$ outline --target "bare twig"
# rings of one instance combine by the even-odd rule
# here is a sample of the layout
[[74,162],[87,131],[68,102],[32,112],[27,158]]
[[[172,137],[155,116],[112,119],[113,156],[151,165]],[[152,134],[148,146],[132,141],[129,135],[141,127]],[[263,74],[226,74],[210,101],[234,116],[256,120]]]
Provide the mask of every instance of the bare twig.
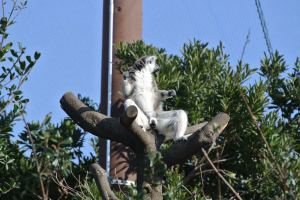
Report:
[[246,42],[245,42],[241,56],[241,59],[240,60],[244,59],[243,58],[243,54],[244,56],[246,46],[250,41],[249,36],[250,38],[250,27],[248,33],[248,34],[246,38]]
[[16,18],[23,9],[24,9],[25,5],[24,4],[17,14],[13,19],[8,25],[9,26]]
[[204,184],[203,179],[201,165],[200,168],[201,182],[202,187],[201,191],[203,195],[203,196],[205,199],[206,200],[206,197],[204,191]]
[[[51,175],[54,182],[62,188],[65,192],[68,191],[74,195],[76,195],[83,199],[88,199],[88,198],[84,193],[82,189],[82,187],[86,189],[93,199],[96,200],[96,199],[91,192],[88,186],[83,185],[80,181],[80,177],[77,179],[75,175],[73,173],[71,168],[71,173],[76,180],[79,184],[81,192],[79,192],[73,188],[69,186],[64,177],[60,182],[57,176],[57,173],[55,173],[55,177],[52,173]],[[63,184],[64,182],[65,184],[65,185]]]
[[226,180],[219,172],[209,158],[205,150],[202,148],[202,152],[203,152],[206,158],[209,162],[218,175],[219,177],[220,175],[220,177],[231,190],[235,195],[238,199],[242,200],[242,199],[239,195]]
[[0,193],[1,194],[5,194],[12,190],[14,187],[9,186],[11,187],[5,192]]
[[[79,146],[78,153],[79,151],[78,158],[78,163],[80,171],[79,173],[81,176],[82,170],[82,166],[81,161],[80,157],[81,159],[81,150],[80,152],[81,146]],[[81,140],[82,144],[84,140],[85,135],[86,137],[87,131],[84,131],[83,136]]]
[[[240,71],[239,69],[242,67],[242,58],[241,61],[240,60],[238,70],[237,72],[235,81],[239,91],[242,97],[249,112],[260,134],[263,140],[266,145],[268,151],[275,163],[281,175],[282,180],[284,176],[282,172],[281,171],[276,159],[273,154],[270,148],[268,143],[265,138],[254,116],[246,100],[244,95],[241,90],[240,86],[238,82],[238,75]],[[249,41],[250,31],[251,30],[249,30],[244,47],[243,53]],[[242,57],[243,55],[242,53]]]
[[128,198],[127,197],[121,188],[119,184],[118,177],[116,171],[116,167],[115,169],[115,174],[117,181],[119,189],[121,192],[126,198],[127,200]]
[[2,4],[3,12],[3,18],[5,18],[5,14],[4,5],[4,1],[2,0]]
[[15,8],[15,6],[18,0],[14,1],[14,4],[10,13],[10,15],[7,21],[8,22],[5,28],[7,27],[11,18],[13,12]]
[[[51,176],[52,178],[55,183],[60,186],[63,190],[67,190],[74,195],[76,195],[83,199],[87,197],[85,196],[81,196],[81,193],[80,193],[74,189],[69,186],[68,185],[64,178],[63,178],[60,182],[57,176],[57,173],[55,173],[55,177],[52,173]],[[66,185],[63,184],[64,181]]]
[[196,193],[194,191],[193,193],[188,190],[184,185],[181,185],[184,189],[188,191],[188,193],[192,196],[194,200],[196,200]]
[[[208,149],[208,153],[207,154],[211,153],[210,152],[213,148],[215,143],[212,143],[210,148]],[[203,163],[205,161],[205,157],[204,155],[200,161],[199,160],[199,165]]]
[[221,153],[220,154],[220,158],[222,156],[225,148],[225,146],[227,142],[226,135],[227,137],[227,132],[226,130],[223,143]]
[[37,166],[37,170],[38,178],[41,189],[42,195],[42,199],[47,200],[47,197],[46,197],[43,183],[41,174],[40,167],[37,156],[34,145],[30,130],[25,118],[24,113],[25,112],[21,112],[21,114],[23,118],[23,120],[26,126],[26,128],[28,132],[29,139],[30,141],[32,150],[34,154],[35,161]]
[[[219,200],[221,200],[222,196],[221,195],[221,189],[220,178],[218,175],[218,192]],[[217,164],[217,169],[219,172],[219,155],[220,157],[219,153],[219,149],[216,150]],[[216,141],[216,142],[218,146],[218,138]]]

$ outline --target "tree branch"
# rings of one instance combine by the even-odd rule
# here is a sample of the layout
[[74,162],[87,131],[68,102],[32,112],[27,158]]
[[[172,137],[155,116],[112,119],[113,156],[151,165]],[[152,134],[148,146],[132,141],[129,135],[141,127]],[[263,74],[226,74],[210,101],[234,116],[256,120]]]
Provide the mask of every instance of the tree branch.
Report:
[[105,170],[101,168],[99,164],[93,163],[95,164],[90,165],[89,169],[93,176],[97,185],[97,187],[101,196],[103,200],[119,200],[114,194],[111,190],[108,182],[107,177]]
[[135,148],[135,143],[131,136],[118,121],[118,119],[108,117],[89,108],[83,103],[71,92],[66,92],[60,100],[61,106],[62,108],[73,121],[86,131],[96,136],[107,139],[112,140],[124,144],[128,146],[134,150]]
[[148,132],[144,132],[142,128],[134,121],[136,118],[138,114],[138,111],[136,107],[134,106],[129,106],[124,113],[120,116],[119,120],[120,124],[122,124],[125,129],[131,136],[138,146],[142,148],[146,148],[150,150],[151,149],[155,149],[155,137],[151,134]]
[[209,162],[215,171],[218,175],[225,183],[231,190],[239,200],[243,200],[242,199],[239,195],[226,180],[220,173],[213,164],[209,158],[205,150],[202,148],[202,151]]
[[[187,127],[187,129],[185,133],[185,135],[187,135],[193,133],[194,133],[198,130],[204,127],[208,122],[206,121],[204,122],[203,122],[199,124],[194,125],[189,127]],[[157,138],[159,138],[159,142],[160,144],[173,140],[173,136],[171,134],[166,136],[160,135],[161,136]]]
[[[227,125],[229,120],[230,119],[228,115],[224,113],[218,113],[215,117],[202,128],[197,130],[193,135],[188,138],[188,140],[179,142],[167,149],[161,151],[162,155],[163,156],[162,161],[166,163],[168,167],[170,167],[183,161],[197,153],[203,148],[210,144],[214,142],[218,136],[223,130]],[[214,130],[216,126],[221,127],[217,130]]]

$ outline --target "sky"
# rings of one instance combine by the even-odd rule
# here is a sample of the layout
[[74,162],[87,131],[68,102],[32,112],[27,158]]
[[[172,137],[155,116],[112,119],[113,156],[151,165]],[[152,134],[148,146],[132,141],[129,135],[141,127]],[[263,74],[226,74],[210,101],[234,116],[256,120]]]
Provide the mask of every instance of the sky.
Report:
[[[31,73],[27,82],[22,86],[23,96],[30,99],[27,108],[27,121],[42,121],[48,113],[52,113],[52,123],[58,123],[67,116],[60,106],[59,100],[65,92],[72,91],[76,96],[79,92],[82,96],[87,96],[95,102],[100,104],[100,99],[102,36],[102,0],[77,1],[72,0],[54,1],[29,1],[27,9],[23,10],[16,19],[17,23],[9,27],[7,32],[11,34],[7,41],[15,43],[13,47],[17,48],[17,42],[21,42],[26,49],[26,55],[34,55],[35,51],[41,52],[41,56]],[[263,53],[268,51],[254,0],[250,1],[232,0],[191,0],[187,1],[179,0],[143,0],[143,40],[147,43],[166,49],[167,53],[179,55],[183,44],[194,38],[199,39],[204,43],[209,42],[208,48],[216,47],[221,40],[225,46],[225,50],[230,56],[230,63],[236,65],[241,56],[246,37],[250,28],[250,41],[247,45],[244,56],[242,61],[249,63],[251,68],[259,68],[260,59],[265,58]],[[284,54],[287,64],[292,67],[296,57],[300,55],[300,1],[290,0],[263,0],[261,4],[266,22],[273,50],[278,50],[280,54]],[[14,133],[15,137],[24,129],[24,123],[20,121],[16,124]],[[84,150],[85,156],[93,151],[86,140]],[[248,83],[252,83],[260,78],[258,74],[254,74]],[[11,8],[11,2],[8,2],[5,8],[6,15]],[[90,133],[87,138],[93,137]]]

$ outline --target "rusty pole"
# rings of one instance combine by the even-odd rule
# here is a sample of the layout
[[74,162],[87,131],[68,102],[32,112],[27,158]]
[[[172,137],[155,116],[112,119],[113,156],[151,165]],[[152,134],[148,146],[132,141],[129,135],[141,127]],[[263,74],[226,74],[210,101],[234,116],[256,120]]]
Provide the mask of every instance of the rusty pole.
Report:
[[[113,44],[117,44],[122,41],[130,43],[134,40],[142,40],[142,0],[114,0]],[[111,141],[110,150],[110,174],[115,180],[115,168],[117,173],[118,178],[124,180],[133,181],[137,179],[133,169],[134,168],[133,164],[130,160],[131,150],[121,144]],[[107,114],[107,105],[108,83],[108,52],[109,46],[108,42],[109,38],[109,0],[103,0],[103,28],[102,51],[101,92],[101,113]],[[121,82],[122,76],[113,65],[112,78],[111,105],[111,117],[118,118],[124,111],[123,103],[119,100],[123,97],[117,92],[121,90]],[[100,139],[99,165],[106,170],[106,139]],[[119,60],[113,57],[113,64]],[[115,52],[114,48],[113,52]]]

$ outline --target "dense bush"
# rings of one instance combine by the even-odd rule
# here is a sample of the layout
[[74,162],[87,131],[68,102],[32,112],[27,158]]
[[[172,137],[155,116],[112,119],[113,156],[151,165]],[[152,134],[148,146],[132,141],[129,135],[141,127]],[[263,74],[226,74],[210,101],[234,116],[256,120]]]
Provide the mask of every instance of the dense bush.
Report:
[[[230,117],[230,121],[224,133],[220,135],[217,141],[218,146],[211,151],[210,156],[212,160],[219,158],[218,168],[225,174],[229,182],[239,194],[248,191],[242,198],[249,199],[274,199],[299,198],[299,178],[300,170],[299,159],[300,75],[299,59],[297,58],[292,73],[285,78],[284,73],[287,69],[283,56],[276,52],[271,59],[266,56],[260,63],[260,71],[256,68],[250,68],[248,64],[237,63],[236,67],[231,66],[228,60],[230,56],[223,52],[222,42],[217,48],[208,49],[207,44],[195,39],[184,45],[181,51],[182,56],[167,55],[165,49],[159,48],[146,44],[142,41],[135,41],[131,44],[121,43],[115,46],[117,50],[115,56],[121,60],[116,65],[120,73],[130,68],[136,60],[145,55],[156,55],[158,64],[163,69],[155,76],[159,89],[175,89],[177,95],[170,100],[165,101],[165,110],[183,109],[187,112],[190,126],[204,121],[208,121],[219,112],[226,112]],[[169,191],[176,195],[176,199],[185,199],[187,192],[180,186],[182,182],[168,181],[173,173],[185,174],[181,179],[186,186],[196,191],[198,195],[202,196],[201,187],[201,177],[199,171],[195,173],[195,169],[199,169],[199,162],[204,155],[200,153],[180,165],[175,167],[173,172],[166,172],[166,199]],[[200,163],[203,171],[204,194],[214,199],[221,193],[222,198],[229,198],[232,194],[228,187],[221,181],[209,165]],[[269,152],[238,89],[239,86],[260,128],[270,147]],[[247,87],[245,83],[253,73],[259,73],[261,78],[252,82]],[[183,191],[178,193],[169,188]],[[271,151],[276,159],[272,159]],[[176,178],[182,177],[176,174]],[[229,161],[220,162],[225,159]]]

